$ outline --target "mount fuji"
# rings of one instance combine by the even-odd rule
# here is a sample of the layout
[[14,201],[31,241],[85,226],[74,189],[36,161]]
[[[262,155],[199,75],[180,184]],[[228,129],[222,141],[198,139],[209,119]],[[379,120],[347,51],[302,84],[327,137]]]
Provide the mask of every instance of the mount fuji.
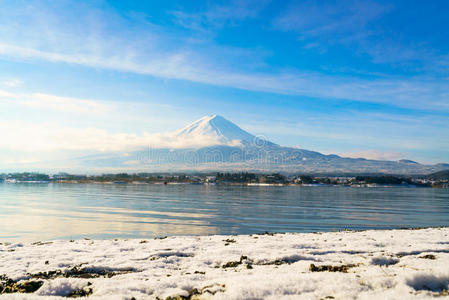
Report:
[[173,133],[167,135],[167,139],[173,143],[159,146],[151,141],[147,141],[150,147],[124,153],[112,153],[90,156],[77,159],[77,164],[81,167],[98,170],[131,171],[148,171],[152,172],[167,171],[249,171],[303,173],[352,174],[373,173],[406,174],[427,174],[449,168],[449,164],[425,165],[408,160],[393,161],[375,160],[370,160],[362,158],[347,158],[336,155],[325,155],[318,152],[290,147],[284,147],[249,133],[230,121],[219,115],[211,115],[202,118]]
[[[260,138],[253,135],[240,128],[240,127],[219,115],[212,115],[210,116],[206,116],[181,129],[174,132],[174,136],[179,139],[194,140],[198,140],[202,138],[207,138],[209,140],[215,141],[217,145],[238,146],[249,146],[257,142]],[[267,141],[263,141],[273,146],[277,144]]]

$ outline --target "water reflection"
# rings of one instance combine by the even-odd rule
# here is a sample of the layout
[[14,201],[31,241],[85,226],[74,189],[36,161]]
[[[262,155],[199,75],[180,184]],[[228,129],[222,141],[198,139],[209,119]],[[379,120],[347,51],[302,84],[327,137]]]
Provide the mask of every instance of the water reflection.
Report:
[[0,184],[0,240],[35,240],[79,238],[146,237],[165,235],[245,234],[269,231],[313,231],[351,229],[388,228],[410,226],[447,226],[449,218],[449,191],[441,189],[391,188],[307,187],[246,187],[179,185],[168,186],[154,185],[106,185],[84,184]]

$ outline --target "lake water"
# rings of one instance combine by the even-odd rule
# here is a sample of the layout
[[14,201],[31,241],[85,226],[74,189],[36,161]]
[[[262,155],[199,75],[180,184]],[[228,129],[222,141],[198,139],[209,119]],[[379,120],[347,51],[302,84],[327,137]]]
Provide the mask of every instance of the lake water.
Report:
[[307,232],[352,229],[381,229],[407,227],[449,226],[449,189],[441,189],[397,187],[391,188],[358,188],[325,186],[321,187],[275,186],[258,187],[199,185],[136,185],[114,184],[109,185],[93,184],[8,184],[0,184],[0,241],[29,241],[55,239],[100,238],[143,238],[170,235],[246,234],[266,232]]

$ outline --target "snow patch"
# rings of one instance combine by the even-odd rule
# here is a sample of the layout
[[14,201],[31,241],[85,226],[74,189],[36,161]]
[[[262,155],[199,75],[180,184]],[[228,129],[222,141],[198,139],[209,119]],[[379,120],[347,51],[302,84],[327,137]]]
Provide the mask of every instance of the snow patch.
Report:
[[[416,230],[374,230],[358,232],[289,233],[285,234],[222,236],[181,236],[150,240],[98,240],[56,241],[36,245],[24,243],[18,244],[0,244],[0,274],[18,283],[33,280],[40,280],[45,283],[35,292],[30,294],[0,294],[0,299],[48,299],[90,293],[89,299],[164,299],[171,297],[226,299],[348,299],[429,299],[436,295],[446,295],[449,282],[447,270],[449,255],[446,244],[449,228],[431,228]],[[422,255],[430,252],[439,254],[433,259],[422,259]]]
[[74,291],[83,289],[87,284],[85,280],[80,279],[66,278],[58,278],[50,281],[46,281],[40,289],[36,293],[36,295],[45,296],[61,296],[65,297]]

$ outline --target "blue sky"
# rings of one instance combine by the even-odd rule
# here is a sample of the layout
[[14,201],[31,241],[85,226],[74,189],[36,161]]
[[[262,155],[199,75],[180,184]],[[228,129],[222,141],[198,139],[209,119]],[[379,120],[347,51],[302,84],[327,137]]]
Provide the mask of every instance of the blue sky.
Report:
[[447,1],[134,1],[0,1],[0,129],[4,138],[0,142],[0,166],[62,158],[101,151],[120,150],[123,145],[133,146],[157,137],[157,133],[173,131],[205,115],[220,114],[254,134],[261,134],[279,144],[346,156],[396,160],[406,158],[426,163],[449,162],[449,25]]

